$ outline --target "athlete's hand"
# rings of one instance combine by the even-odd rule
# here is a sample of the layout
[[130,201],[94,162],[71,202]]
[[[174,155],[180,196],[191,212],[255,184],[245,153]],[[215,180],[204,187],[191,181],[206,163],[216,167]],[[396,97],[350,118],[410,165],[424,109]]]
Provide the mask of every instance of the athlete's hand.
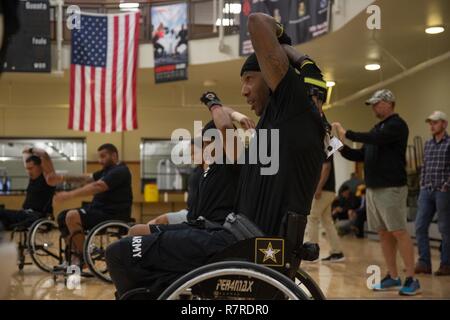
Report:
[[71,196],[69,192],[62,191],[64,192],[59,192],[55,194],[53,198],[55,202],[63,202],[68,200],[71,199]]
[[225,111],[229,112],[230,115],[233,122],[238,122],[241,126],[243,128],[246,130],[250,129],[254,129],[256,127],[254,122],[252,119],[245,115],[230,108],[225,106],[224,109]]
[[209,92],[205,92],[200,98],[200,101],[207,106],[210,111],[213,106],[222,106],[222,103],[216,93],[215,93],[211,91],[207,91]]

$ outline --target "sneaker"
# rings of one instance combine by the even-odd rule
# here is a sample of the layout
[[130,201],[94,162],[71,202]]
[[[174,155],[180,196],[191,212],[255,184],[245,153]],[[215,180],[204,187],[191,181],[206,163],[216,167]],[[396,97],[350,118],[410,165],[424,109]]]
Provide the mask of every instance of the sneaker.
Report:
[[449,276],[450,274],[450,266],[448,265],[441,265],[438,270],[434,273],[434,275],[439,276]]
[[418,261],[415,266],[415,274],[431,274],[432,272],[431,266],[429,266],[422,262]]
[[417,294],[421,293],[420,285],[418,279],[414,279],[411,277],[407,277],[404,283],[404,284],[399,291],[399,294],[402,295],[412,296]]
[[322,259],[323,262],[340,262],[345,261],[345,258],[343,253],[334,253],[327,257]]
[[382,279],[380,283],[374,285],[372,288],[375,291],[386,291],[390,290],[397,289],[400,287],[401,287],[401,281],[399,277],[395,278],[397,279],[392,278],[389,274]]

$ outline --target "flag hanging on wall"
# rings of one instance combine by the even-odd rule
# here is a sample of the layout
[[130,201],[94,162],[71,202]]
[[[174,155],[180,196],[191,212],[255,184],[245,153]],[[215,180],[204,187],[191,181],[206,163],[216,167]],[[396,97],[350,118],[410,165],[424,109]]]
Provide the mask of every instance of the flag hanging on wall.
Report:
[[80,28],[72,30],[71,50],[70,95],[69,129],[81,131],[100,132],[117,132],[137,129],[136,94],[136,80],[139,32],[139,11],[125,14],[111,14],[103,15],[82,13],[80,19]]

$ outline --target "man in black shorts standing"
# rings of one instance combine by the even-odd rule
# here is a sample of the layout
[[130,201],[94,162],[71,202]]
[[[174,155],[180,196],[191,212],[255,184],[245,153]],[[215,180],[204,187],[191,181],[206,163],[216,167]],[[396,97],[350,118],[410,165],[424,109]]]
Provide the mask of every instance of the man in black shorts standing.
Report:
[[83,181],[87,183],[83,186],[74,190],[66,192],[60,192],[55,195],[55,201],[65,201],[73,198],[94,195],[93,199],[90,204],[81,208],[66,210],[59,214],[58,221],[61,233],[67,244],[71,243],[72,254],[72,264],[78,264],[81,260],[84,241],[84,230],[90,229],[104,221],[111,220],[125,220],[129,219],[131,212],[132,199],[131,174],[129,168],[123,163],[119,161],[118,152],[117,148],[111,144],[103,144],[98,149],[99,163],[103,166],[102,170],[95,172],[91,177],[85,176],[69,176],[59,175],[56,180],[63,182]]
[[[267,235],[279,234],[282,222],[288,213],[308,215],[325,156],[323,148],[323,141],[325,133],[321,118],[307,93],[303,79],[290,65],[287,55],[280,43],[285,35],[282,28],[272,17],[257,12],[249,16],[248,28],[256,54],[248,58],[241,70],[242,92],[257,115],[262,117],[257,126],[256,139],[260,134],[259,129],[277,130],[278,141],[268,139],[268,150],[272,150],[271,143],[279,143],[279,169],[273,175],[264,175],[262,169],[267,166],[260,161],[255,164],[246,163],[242,165],[237,197],[235,204],[236,213],[243,214],[251,220]],[[141,237],[124,238],[108,247],[106,256],[109,272],[120,296],[126,291],[139,286],[154,285],[160,278],[162,272],[174,275],[173,279],[193,269],[203,265],[214,255],[237,241],[230,231],[219,226],[160,232]],[[219,130],[230,129],[232,125],[229,108],[225,108],[215,95],[207,95],[205,101]],[[167,281],[158,288],[169,285],[171,281]],[[254,137],[251,143],[258,143]]]
[[54,170],[51,160],[47,153],[43,150],[36,148],[26,148],[23,152],[24,165],[30,179],[26,192],[26,197],[21,210],[7,210],[9,209],[0,210],[0,221],[7,230],[12,228],[16,225],[23,225],[27,227],[31,225],[34,221],[47,215],[53,213],[52,201],[57,182],[53,180]]

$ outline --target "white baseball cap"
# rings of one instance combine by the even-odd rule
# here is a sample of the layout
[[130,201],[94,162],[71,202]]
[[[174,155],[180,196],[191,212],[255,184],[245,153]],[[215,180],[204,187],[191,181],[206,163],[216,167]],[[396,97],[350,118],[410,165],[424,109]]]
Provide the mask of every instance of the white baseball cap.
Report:
[[433,113],[426,118],[426,122],[433,121],[443,120],[444,121],[448,121],[448,117],[447,116],[444,112],[440,111],[434,111]]

